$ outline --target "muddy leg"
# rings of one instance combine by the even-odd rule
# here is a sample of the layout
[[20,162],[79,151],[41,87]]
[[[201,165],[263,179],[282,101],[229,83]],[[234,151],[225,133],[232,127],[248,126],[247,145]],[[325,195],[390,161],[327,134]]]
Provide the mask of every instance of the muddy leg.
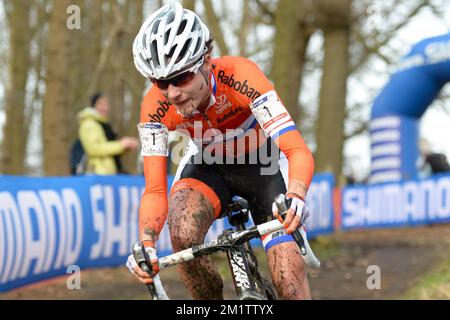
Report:
[[[168,221],[171,238],[172,247],[175,252],[203,243],[206,235],[210,227],[214,220],[214,211],[212,206],[208,200],[199,192],[191,189],[185,189],[177,192],[171,196],[169,203],[169,216]],[[223,283],[219,273],[211,258],[206,256],[197,258],[192,261],[183,263],[178,266],[181,278],[185,286],[191,293],[194,299],[223,299]]]
[[273,282],[280,298],[280,299],[301,300],[311,299],[310,291],[306,273],[304,261],[301,255],[299,248],[295,242],[285,242],[270,248],[267,253],[269,267]]

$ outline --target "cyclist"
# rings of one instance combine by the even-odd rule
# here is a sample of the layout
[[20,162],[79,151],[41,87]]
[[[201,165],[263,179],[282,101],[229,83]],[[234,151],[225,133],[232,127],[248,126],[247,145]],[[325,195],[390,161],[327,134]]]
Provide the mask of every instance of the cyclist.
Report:
[[[214,220],[223,217],[233,195],[240,195],[249,201],[254,222],[258,224],[272,220],[274,215],[280,219],[272,200],[277,194],[284,193],[292,201],[284,223],[286,232],[272,234],[262,240],[267,254],[270,273],[279,296],[284,299],[310,299],[310,292],[303,259],[295,242],[290,234],[304,223],[309,214],[305,198],[313,173],[314,161],[311,153],[273,86],[256,64],[242,57],[211,58],[213,38],[208,28],[193,11],[184,9],[178,2],[161,7],[145,21],[133,44],[134,61],[139,72],[154,84],[143,100],[139,125],[146,186],[139,212],[140,236],[152,261],[154,272],[151,277],[139,268],[131,254],[126,265],[142,283],[151,283],[159,270],[155,246],[160,232],[167,218],[173,250],[177,252],[203,242],[206,234]],[[202,257],[178,266],[182,281],[195,299],[223,299],[223,282],[210,257]],[[167,175],[168,135],[170,131],[180,131],[192,137],[189,150],[179,165],[169,198],[167,194]],[[270,157],[278,160],[272,171],[261,150],[266,150]],[[205,154],[217,161],[207,162]]]

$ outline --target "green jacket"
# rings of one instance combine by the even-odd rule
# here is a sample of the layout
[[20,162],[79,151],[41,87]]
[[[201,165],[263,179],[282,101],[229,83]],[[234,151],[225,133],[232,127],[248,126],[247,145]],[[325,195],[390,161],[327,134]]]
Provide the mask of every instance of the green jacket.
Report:
[[79,137],[85,151],[88,160],[87,163],[87,173],[102,175],[113,175],[117,173],[117,168],[114,160],[114,156],[122,154],[125,150],[119,141],[108,141],[103,128],[99,122],[105,123],[109,122],[107,118],[101,115],[93,108],[88,107],[78,113],[79,129]]

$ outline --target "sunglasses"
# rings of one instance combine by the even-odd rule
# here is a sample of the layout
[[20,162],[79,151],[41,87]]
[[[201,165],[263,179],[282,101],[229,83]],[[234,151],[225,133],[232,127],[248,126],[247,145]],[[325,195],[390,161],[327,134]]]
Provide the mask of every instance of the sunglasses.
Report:
[[172,85],[178,87],[182,86],[187,84],[195,78],[196,72],[188,71],[169,79],[162,80],[152,79],[152,83],[156,85],[159,89],[166,90],[168,89],[169,85]]
[[184,72],[171,78],[162,80],[156,79],[150,79],[154,85],[156,85],[159,89],[166,90],[167,90],[170,84],[174,86],[179,87],[186,85],[195,78],[196,74],[201,66],[203,65],[204,61],[204,56],[202,56],[192,67],[188,69]]

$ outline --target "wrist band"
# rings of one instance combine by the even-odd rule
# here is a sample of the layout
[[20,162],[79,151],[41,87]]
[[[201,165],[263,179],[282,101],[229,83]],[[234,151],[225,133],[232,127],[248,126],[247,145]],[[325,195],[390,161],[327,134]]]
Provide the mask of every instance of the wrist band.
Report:
[[297,193],[293,192],[287,192],[286,195],[287,198],[289,194],[290,195],[294,195],[293,196],[298,198],[302,200],[303,201],[305,201],[305,196],[302,196]]
[[146,248],[147,246],[146,247],[145,243],[149,243],[149,245],[147,245],[153,248],[155,248],[155,244],[154,241],[150,240],[142,240],[141,242],[143,243]]

